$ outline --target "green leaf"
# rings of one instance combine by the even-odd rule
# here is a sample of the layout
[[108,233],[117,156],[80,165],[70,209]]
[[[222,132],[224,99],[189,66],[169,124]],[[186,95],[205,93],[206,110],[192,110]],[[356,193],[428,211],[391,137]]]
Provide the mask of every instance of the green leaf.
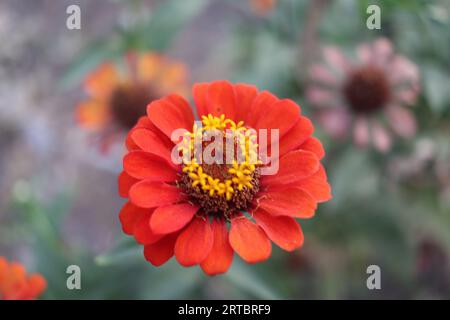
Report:
[[159,6],[157,6],[149,22],[141,26],[138,31],[138,37],[142,40],[143,48],[163,51],[168,47],[173,40],[175,36],[183,26],[200,12],[208,2],[205,0],[195,0],[187,1],[171,0],[162,2]]
[[193,297],[193,292],[202,285],[207,278],[203,274],[199,267],[187,268],[181,266],[173,259],[160,268],[157,268],[147,264],[149,273],[147,277],[141,280],[142,294],[144,299],[188,299]]
[[120,239],[114,247],[106,253],[99,255],[95,257],[95,263],[99,266],[103,267],[112,266],[123,264],[128,264],[132,261],[138,261],[143,259],[143,247],[137,244],[132,237],[128,237]]
[[81,82],[85,75],[103,61],[116,58],[126,52],[132,49],[150,49],[160,51],[164,51],[170,44],[178,32],[184,25],[188,21],[198,14],[207,2],[206,0],[198,0],[184,1],[172,0],[163,2],[155,8],[155,11],[147,23],[143,23],[130,29],[119,29],[114,33],[103,39],[98,39],[79,53],[76,59],[70,66],[61,79],[59,84],[62,89],[66,89]]
[[81,82],[81,81],[87,73],[98,65],[103,61],[117,57],[123,50],[124,44],[121,38],[117,37],[107,38],[96,41],[80,52],[75,60],[66,71],[60,80],[59,85],[62,89],[67,89]]
[[236,259],[233,264],[232,268],[223,276],[235,286],[245,291],[255,297],[259,299],[280,299],[279,294],[275,292],[270,286],[257,276],[255,275],[254,270],[249,270],[252,266],[245,265],[242,261]]
[[349,200],[357,198],[365,198],[373,194],[376,194],[379,183],[379,178],[375,168],[370,165],[370,160],[368,152],[360,150],[355,150],[355,147],[349,146],[342,156],[337,161],[336,165],[329,170],[330,176],[330,183],[332,187],[333,194],[333,198],[329,205],[338,208],[344,205]]
[[424,87],[426,96],[429,102],[430,107],[432,111],[437,113],[441,113],[450,106],[450,95],[448,89],[450,86],[450,79],[449,75],[442,70],[434,66],[430,65],[424,68]]

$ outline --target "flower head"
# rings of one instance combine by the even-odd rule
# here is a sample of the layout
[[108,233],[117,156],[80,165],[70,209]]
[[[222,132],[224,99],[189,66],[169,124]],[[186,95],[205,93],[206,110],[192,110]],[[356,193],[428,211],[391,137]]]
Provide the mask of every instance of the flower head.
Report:
[[[341,138],[346,137],[352,126],[352,133],[354,141],[357,145],[365,147],[371,142],[377,150],[384,152],[390,149],[392,142],[391,131],[402,137],[410,137],[415,134],[416,124],[414,116],[407,108],[415,103],[419,90],[419,73],[417,67],[406,58],[394,53],[391,42],[384,38],[380,38],[372,43],[360,45],[357,49],[357,61],[353,62],[345,56],[339,49],[332,47],[324,48],[325,65],[313,65],[310,72],[312,82],[307,91],[307,97],[310,102],[320,108],[319,115],[319,120],[327,132],[335,138]],[[382,124],[385,119],[391,130]]]
[[[149,104],[147,113],[129,133],[126,142],[128,152],[123,159],[124,170],[119,177],[119,194],[129,200],[119,213],[124,233],[135,236],[136,241],[144,246],[144,255],[149,262],[156,266],[162,265],[174,255],[182,266],[200,265],[207,274],[212,275],[226,272],[230,266],[235,252],[246,262],[255,263],[267,259],[271,253],[271,241],[288,252],[298,248],[303,244],[303,234],[296,218],[309,218],[313,216],[318,203],[329,200],[331,193],[324,168],[319,161],[325,155],[320,141],[312,136],[313,128],[311,121],[300,113],[300,107],[288,99],[281,100],[267,91],[259,92],[254,86],[243,84],[234,85],[225,80],[194,85],[193,95],[200,120],[196,122],[190,104],[179,95],[173,94]],[[258,132],[265,132],[280,138],[264,143]],[[269,161],[260,156],[270,151]],[[267,171],[273,166],[278,170],[271,172]],[[178,163],[174,154],[182,158]]]
[[97,132],[103,144],[107,146],[115,136],[129,130],[137,123],[138,119],[146,113],[146,107],[149,102],[160,98],[171,91],[181,94],[185,93],[186,87],[186,69],[184,64],[172,61],[162,55],[154,53],[132,53],[128,54],[119,64],[111,61],[103,63],[87,76],[84,83],[85,90],[89,98],[78,105],[76,114],[78,122],[82,127]]
[[40,274],[34,274],[28,275],[23,265],[15,262],[9,262],[4,258],[0,256],[0,300],[28,300],[35,299],[46,289],[46,281]]
[[277,4],[277,0],[250,0],[250,5],[253,11],[257,14],[261,16],[265,16],[269,14],[275,7]]

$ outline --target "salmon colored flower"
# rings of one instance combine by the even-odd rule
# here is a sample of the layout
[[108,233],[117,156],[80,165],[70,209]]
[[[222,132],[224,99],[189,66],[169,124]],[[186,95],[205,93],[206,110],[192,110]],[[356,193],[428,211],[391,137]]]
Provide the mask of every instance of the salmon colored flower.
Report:
[[[319,108],[319,121],[327,132],[335,138],[345,138],[351,130],[354,142],[359,146],[364,147],[372,143],[377,150],[385,152],[390,149],[392,142],[392,136],[391,131],[401,137],[408,138],[414,135],[416,131],[416,122],[412,112],[407,108],[416,102],[420,87],[418,67],[406,58],[394,53],[391,42],[384,38],[380,38],[372,43],[360,45],[357,49],[357,61],[353,62],[345,56],[339,49],[332,47],[324,48],[324,56],[326,64],[313,65],[310,71],[312,83],[307,90],[307,99]],[[382,124],[387,121],[388,127]]]
[[28,275],[23,265],[15,262],[9,262],[4,258],[0,256],[0,300],[29,300],[36,299],[45,289],[47,285],[45,279],[39,274],[34,274]]
[[[209,276],[226,272],[230,266],[235,252],[246,262],[254,263],[266,260],[271,255],[271,241],[286,251],[295,250],[303,244],[303,233],[295,218],[312,218],[319,203],[331,199],[331,193],[324,168],[320,162],[325,153],[320,141],[312,136],[314,128],[310,120],[300,113],[300,107],[291,100],[281,99],[266,91],[260,92],[252,85],[230,83],[226,81],[196,84],[193,88],[193,92],[197,113],[202,121],[195,122],[194,114],[188,102],[179,95],[172,94],[149,104],[147,113],[129,133],[126,142],[128,151],[123,160],[124,170],[119,177],[119,194],[129,200],[119,213],[124,233],[135,236],[136,241],[144,246],[144,256],[152,265],[161,266],[174,255],[180,264],[187,267],[199,265]],[[218,147],[210,154],[221,155],[230,161],[205,161],[205,153],[213,142],[204,138],[212,132],[220,136],[214,143],[227,139],[226,147]],[[267,147],[263,147],[262,139],[254,133],[266,128],[268,136],[275,132],[280,136],[278,140],[267,139]],[[270,151],[269,161],[263,162],[255,148],[259,143],[260,149]],[[183,153],[183,162],[177,165],[171,153]],[[273,164],[279,168],[270,175],[263,172]],[[178,137],[172,135],[181,128],[184,133]],[[200,146],[204,151],[198,155],[194,146]],[[279,157],[274,156],[277,146],[279,151]],[[196,145],[195,138],[200,138],[200,143]]]
[[147,104],[152,101],[158,99],[167,94],[174,92],[180,94],[186,93],[187,85],[187,71],[185,65],[179,62],[173,61],[160,54],[152,53],[129,53],[123,60],[117,63],[110,61],[103,63],[88,75],[84,82],[84,87],[89,99],[82,102],[77,106],[76,115],[77,121],[82,127],[93,131],[97,133],[103,147],[107,147],[116,138],[133,127],[141,116],[145,115]]
[[257,14],[261,16],[265,16],[269,14],[275,7],[277,4],[277,0],[250,0],[250,5],[253,11]]

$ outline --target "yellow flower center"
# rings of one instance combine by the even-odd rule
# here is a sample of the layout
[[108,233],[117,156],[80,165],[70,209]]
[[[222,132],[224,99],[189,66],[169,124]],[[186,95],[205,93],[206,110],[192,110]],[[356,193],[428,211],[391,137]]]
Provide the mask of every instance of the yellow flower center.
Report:
[[259,173],[258,166],[262,163],[258,160],[257,147],[257,138],[255,130],[245,127],[243,121],[236,123],[230,119],[226,119],[224,115],[217,117],[210,114],[202,117],[200,125],[195,123],[191,132],[186,132],[178,149],[183,157],[183,177],[180,184],[194,200],[200,204],[206,212],[223,212],[228,213],[232,211],[245,209],[250,203],[259,186]]

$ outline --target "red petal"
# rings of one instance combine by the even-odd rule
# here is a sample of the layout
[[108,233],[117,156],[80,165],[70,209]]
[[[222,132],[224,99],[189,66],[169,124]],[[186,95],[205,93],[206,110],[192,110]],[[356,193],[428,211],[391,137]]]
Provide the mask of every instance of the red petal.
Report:
[[136,144],[131,138],[131,134],[133,130],[138,128],[143,129],[154,130],[156,131],[157,129],[151,122],[148,116],[143,116],[141,117],[140,117],[137,123],[133,128],[133,129],[128,132],[125,142],[125,145],[128,151],[134,150],[138,150],[140,149]]
[[142,214],[136,222],[134,228],[133,233],[136,241],[141,244],[145,245],[154,243],[160,240],[164,235],[156,234],[151,230],[150,226],[150,222],[152,211]]
[[168,165],[166,161],[159,157],[144,151],[131,151],[124,157],[123,162],[124,170],[131,176],[138,179],[146,179],[154,181],[169,182],[175,181],[178,177],[176,172],[173,168]]
[[273,104],[269,106],[263,110],[264,114],[261,115],[256,123],[253,128],[257,130],[262,129],[279,129],[279,138],[281,138],[299,121],[300,107],[294,102],[288,99],[284,99]]
[[174,254],[174,247],[176,240],[178,236],[178,232],[177,234],[172,234],[164,237],[164,238],[153,244],[147,245],[144,248],[144,255],[147,261],[149,261],[152,265],[157,266],[161,266],[171,258]]
[[29,299],[34,299],[38,296],[46,289],[47,285],[47,283],[45,279],[39,274],[31,274],[27,280],[29,289]]
[[311,121],[307,118],[301,115],[300,118],[293,128],[285,135],[280,139],[279,150],[279,155],[282,156],[288,152],[296,149],[303,143],[313,134],[314,128]]
[[175,186],[169,185],[161,182],[157,182],[144,180],[136,184],[131,188],[129,193],[129,197],[132,203],[139,207],[146,208],[152,208],[160,206],[173,204],[181,201],[186,200],[186,196]]
[[291,184],[312,175],[319,170],[320,163],[316,155],[312,152],[300,150],[296,150],[288,153],[280,158],[278,172],[273,175],[263,175],[261,181],[263,185],[280,184]]
[[147,108],[147,113],[150,119],[156,127],[164,133],[167,137],[171,138],[173,132],[178,129],[185,129],[189,131],[191,130],[194,121],[194,117],[190,108],[188,109],[182,104],[173,105],[168,99],[160,99],[152,102]]
[[323,158],[325,156],[325,152],[321,142],[316,138],[312,137],[308,139],[300,146],[300,149],[307,151],[313,152],[317,156],[319,160]]
[[139,180],[134,178],[129,175],[124,171],[122,171],[119,176],[118,179],[118,183],[119,195],[122,197],[127,198],[128,196],[129,190],[133,185],[139,181]]
[[313,216],[317,207],[317,201],[310,195],[302,189],[293,187],[285,188],[274,191],[262,192],[256,201],[256,205],[273,215],[279,215],[290,216],[300,218],[309,218]]
[[235,119],[236,103],[233,86],[227,81],[215,81],[209,85],[208,92],[207,107],[208,113],[219,117],[223,114],[225,115],[225,118],[233,120]]
[[253,102],[256,97],[257,93],[257,89],[255,86],[244,84],[236,84],[234,88],[236,99],[236,114],[235,118],[237,122],[241,121],[245,121],[246,117],[252,112],[251,107]]
[[122,208],[119,214],[119,218],[122,226],[123,231],[125,234],[132,235],[133,233],[136,222],[144,214],[149,212],[149,209],[143,209],[135,206],[129,202],[127,202]]
[[211,227],[214,235],[214,241],[213,246],[209,254],[206,258],[201,264],[203,271],[209,275],[216,275],[221,273],[225,273],[231,265],[233,257],[233,250],[229,243],[228,231],[224,220],[218,220],[214,219]]
[[186,117],[190,117],[192,114],[192,110],[190,106],[188,101],[178,94],[173,93],[166,96],[166,98],[167,100],[174,105],[179,107],[185,114]]
[[193,205],[188,203],[182,203],[184,204],[171,205],[158,207],[154,212],[151,219],[150,224],[151,227],[154,232],[160,234],[166,234],[174,232],[179,230],[192,220],[194,214],[198,211],[199,207]]
[[171,149],[174,144],[169,145],[162,140],[156,133],[144,128],[135,128],[130,133],[130,138],[139,149],[155,155],[159,156],[168,162],[172,166],[178,168],[178,166],[174,165],[171,158]]
[[209,84],[207,83],[198,83],[200,84],[195,84],[193,87],[193,95],[196,106],[198,116],[201,118],[201,116],[206,115],[208,114],[207,103],[207,99]]
[[165,99],[177,108],[177,111],[181,112],[183,117],[185,120],[188,127],[185,129],[191,130],[195,119],[192,108],[191,107],[187,101],[181,96],[177,94],[169,94]]
[[263,91],[257,95],[252,104],[251,109],[252,113],[247,114],[245,121],[246,125],[254,128],[259,118],[264,117],[267,109],[279,101],[277,97],[267,91]]
[[287,251],[292,251],[298,248],[303,244],[304,238],[300,225],[296,222],[293,218],[284,216],[279,217],[275,217],[266,212],[262,210],[257,210],[253,213],[253,217],[258,225],[262,228],[270,239],[281,248]]
[[129,131],[127,135],[125,140],[125,144],[127,151],[140,150],[139,146],[137,146],[135,142],[131,139],[131,135],[132,131]]
[[4,257],[0,256],[0,279],[1,279],[5,276],[8,269],[8,263]]
[[178,238],[175,245],[175,256],[179,263],[184,266],[191,266],[199,264],[207,257],[213,246],[213,234],[209,222],[203,219],[205,218],[195,217],[185,230],[184,229]]
[[137,123],[132,129],[145,129],[149,130],[157,135],[166,145],[170,145],[172,144],[169,138],[160,130],[154,125],[150,118],[146,115],[140,118]]
[[271,244],[267,236],[261,228],[242,215],[241,215],[231,220],[231,227],[229,237],[230,245],[243,260],[249,263],[256,263],[268,259],[271,253]]
[[327,181],[327,177],[324,169],[321,164],[319,170],[313,175],[307,178],[302,180],[295,183],[295,187],[296,186],[308,192],[312,196],[319,202],[324,202],[330,200],[332,197],[330,184]]
[[147,115],[140,117],[137,123],[134,127],[135,128],[143,128],[147,129],[152,130],[155,128],[156,128],[148,117],[149,116],[145,116]]

